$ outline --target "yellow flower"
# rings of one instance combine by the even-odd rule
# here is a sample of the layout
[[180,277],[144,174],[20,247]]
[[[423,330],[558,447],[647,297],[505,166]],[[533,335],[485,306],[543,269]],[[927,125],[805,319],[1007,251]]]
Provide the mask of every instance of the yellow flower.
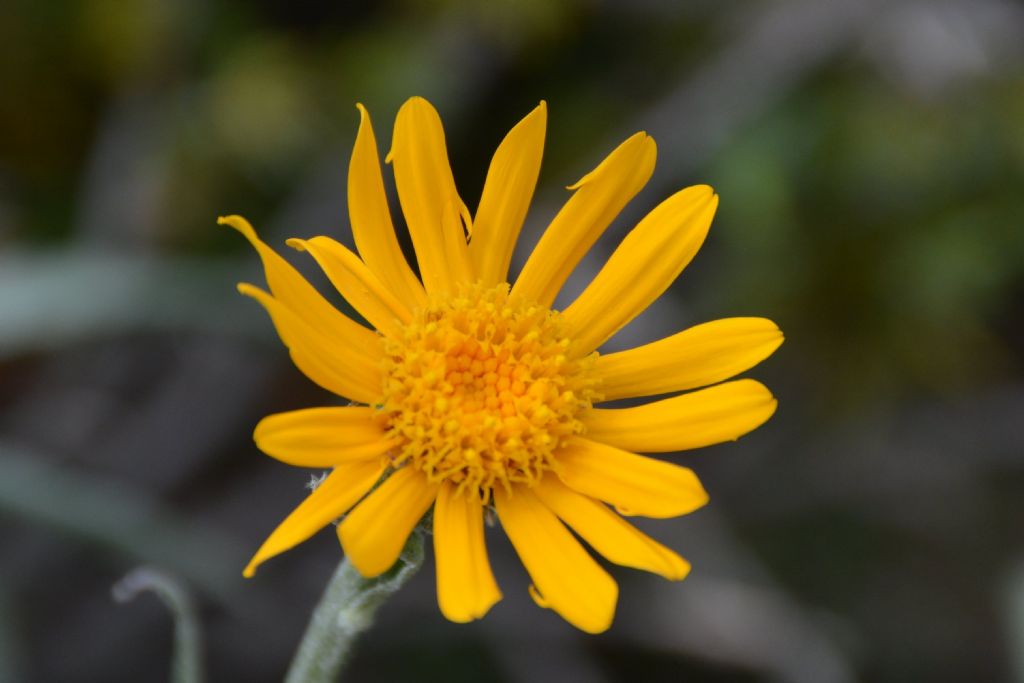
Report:
[[[350,562],[366,577],[377,576],[394,564],[414,527],[432,507],[439,609],[456,623],[481,618],[501,597],[485,549],[484,516],[492,508],[532,579],[530,594],[584,632],[602,632],[613,621],[618,585],[578,542],[573,532],[611,562],[680,580],[690,571],[686,560],[633,527],[619,515],[667,518],[689,513],[707,503],[707,495],[692,470],[635,453],[692,449],[738,438],[768,420],[777,405],[769,390],[751,379],[722,382],[766,359],[782,342],[782,333],[763,318],[732,318],[709,322],[631,350],[600,355],[595,350],[660,296],[695,255],[708,230],[719,199],[708,186],[687,187],[664,201],[635,226],[578,298],[561,312],[551,309],[557,294],[585,253],[652,174],[657,150],[651,137],[637,132],[572,187],[573,195],[554,218],[511,287],[507,269],[537,181],[546,129],[546,106],[543,102],[511,130],[494,155],[476,214],[471,214],[455,189],[439,115],[423,98],[412,98],[398,111],[389,158],[419,267],[419,279],[402,255],[389,213],[374,134],[364,107],[348,174],[348,205],[357,254],[327,236],[288,242],[313,256],[340,293],[376,332],[337,311],[238,215],[220,219],[249,239],[262,258],[270,293],[244,283],[238,288],[264,305],[298,368],[320,386],[357,404],[273,414],[259,423],[253,436],[260,450],[290,465],[331,469],[330,475],[268,538],[243,572],[294,546],[339,517],[337,533]],[[595,408],[600,401],[677,394],[626,408]]]

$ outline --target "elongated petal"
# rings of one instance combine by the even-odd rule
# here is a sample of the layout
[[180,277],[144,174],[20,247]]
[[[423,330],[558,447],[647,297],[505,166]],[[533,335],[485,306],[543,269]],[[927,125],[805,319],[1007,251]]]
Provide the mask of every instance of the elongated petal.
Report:
[[382,474],[383,466],[378,460],[344,464],[335,468],[327,478],[275,529],[255,554],[243,572],[246,577],[253,576],[257,567],[266,560],[289,549],[306,540],[322,528],[345,513],[369,490]]
[[560,482],[557,477],[547,476],[535,489],[536,494],[545,505],[599,553],[613,563],[658,574],[669,580],[681,580],[689,573],[690,567],[689,563],[673,551],[641,532],[603,504],[591,498],[573,491]]
[[641,132],[627,139],[595,168],[569,189],[576,191],[548,227],[527,261],[513,288],[514,294],[544,306],[551,306],[562,286],[572,271],[601,234],[629,201],[640,191],[652,174],[656,157],[656,146],[652,138]]
[[446,482],[441,488],[434,509],[433,532],[436,562],[438,604],[445,617],[454,622],[463,623],[481,618],[502,597],[491,570],[484,539],[483,508],[479,496],[469,492],[456,494],[456,486]]
[[567,486],[580,493],[612,504],[623,513],[656,518],[670,518],[690,513],[706,504],[709,496],[692,470],[674,464],[627,452],[606,444],[575,437],[559,450],[556,457],[560,465],[558,476]]
[[459,282],[468,283],[473,281],[472,269],[469,256],[465,225],[469,226],[468,210],[465,205],[448,202],[443,207],[441,218],[441,246],[444,256],[444,262],[448,268],[449,291],[454,291],[454,285]]
[[499,488],[494,491],[497,512],[501,523],[540,595],[540,600],[576,627],[589,633],[598,633],[606,630],[612,622],[618,594],[617,584],[596,562],[548,508],[525,486],[517,486],[510,494]]
[[[456,282],[468,282],[472,280],[463,226],[471,230],[472,221],[467,208],[457,192],[447,154],[442,123],[435,109],[423,98],[413,97],[402,106],[396,117],[392,149],[388,158],[393,165],[400,203],[408,225],[424,284],[428,292],[452,292]],[[446,211],[458,220],[447,219]]]
[[402,324],[410,322],[411,316],[409,310],[357,256],[343,245],[328,237],[321,236],[309,240],[291,239],[288,244],[299,250],[307,250],[317,261],[339,293],[373,326],[386,335],[397,336]]
[[509,267],[515,244],[524,221],[534,192],[542,160],[547,120],[547,104],[543,101],[511,130],[498,148],[490,164],[479,206],[474,219],[474,236],[469,248],[476,276],[486,287],[507,281]]
[[704,185],[688,188],[675,194],[650,212],[626,237],[591,283],[563,313],[567,326],[567,335],[574,340],[574,352],[581,356],[591,352],[645,309],[668,288],[694,256],[706,237],[718,200],[710,187]]
[[764,423],[775,411],[777,402],[765,386],[753,380],[738,380],[697,391],[631,408],[613,409],[593,409],[583,416],[587,438],[633,451],[646,452],[666,452],[698,448],[738,438]]
[[[240,292],[257,300],[269,313],[280,337],[288,349],[295,365],[308,377],[322,387],[341,396],[365,403],[374,404],[380,400],[382,389],[382,377],[379,362],[367,358],[365,354],[356,354],[344,340],[329,337],[310,325],[282,302],[254,286],[243,283],[238,286]],[[379,344],[375,336],[374,341]]]
[[373,331],[353,321],[328,303],[302,275],[270,247],[260,240],[251,225],[238,215],[219,218],[218,223],[228,225],[244,235],[257,251],[263,263],[268,285],[273,296],[309,326],[318,330],[324,335],[334,340],[334,344],[344,348],[346,354],[364,358],[375,363],[382,357],[383,351],[379,338]]
[[411,306],[422,305],[425,301],[425,294],[421,284],[410,267],[403,254],[394,230],[383,182],[376,141],[370,119],[365,107],[359,104],[360,124],[348,171],[348,204],[351,226],[357,249],[365,262],[400,300],[407,302]]
[[385,430],[376,418],[377,411],[373,408],[358,406],[342,407],[321,407],[293,411],[267,416],[255,427],[254,438],[257,446],[265,453],[283,462],[298,466],[324,468],[358,460],[366,460],[383,455],[396,444],[387,438]]
[[773,322],[764,318],[743,317],[718,320],[698,325],[661,340],[625,351],[598,356],[595,367],[604,400],[656,395],[702,387],[725,380],[751,368],[772,354],[783,343],[783,334]]
[[337,527],[338,536],[348,558],[364,577],[372,578],[388,570],[398,558],[410,533],[436,498],[439,485],[428,482],[423,473],[408,466],[395,472],[344,519]]

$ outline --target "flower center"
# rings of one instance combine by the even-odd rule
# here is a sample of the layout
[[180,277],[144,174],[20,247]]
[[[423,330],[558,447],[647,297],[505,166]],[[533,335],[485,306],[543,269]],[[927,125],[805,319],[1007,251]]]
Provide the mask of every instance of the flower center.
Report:
[[513,483],[535,484],[544,472],[557,466],[554,455],[565,438],[584,429],[577,417],[596,397],[591,369],[596,354],[577,360],[566,354],[571,341],[563,335],[559,313],[510,297],[507,283],[495,287],[461,286],[457,294],[430,300],[427,306],[416,311],[399,338],[385,340],[385,383],[382,409],[391,435],[400,441],[392,459],[394,466],[410,465],[423,471],[430,480],[455,482],[460,489],[475,488],[486,502],[495,484],[509,489]]

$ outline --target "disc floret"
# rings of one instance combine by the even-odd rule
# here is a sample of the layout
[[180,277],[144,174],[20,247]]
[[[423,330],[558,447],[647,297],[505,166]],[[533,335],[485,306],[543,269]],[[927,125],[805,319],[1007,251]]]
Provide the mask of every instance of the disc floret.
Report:
[[477,492],[485,502],[496,484],[511,492],[513,483],[532,485],[548,470],[557,469],[556,452],[566,437],[583,432],[579,416],[596,398],[592,368],[596,353],[578,360],[570,354],[571,340],[564,335],[560,315],[550,309],[510,297],[507,283],[492,287],[462,285],[454,295],[433,297],[402,330],[402,336],[385,340],[385,382],[382,412],[391,436],[399,443],[393,453],[393,465],[418,467],[433,482],[448,481],[457,484],[460,490]]

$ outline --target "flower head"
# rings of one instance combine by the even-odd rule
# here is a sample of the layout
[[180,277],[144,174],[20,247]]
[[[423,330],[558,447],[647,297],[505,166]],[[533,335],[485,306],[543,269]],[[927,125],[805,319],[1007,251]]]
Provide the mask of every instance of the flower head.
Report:
[[[768,420],[777,404],[765,386],[748,379],[725,381],[768,357],[783,340],[777,326],[762,318],[732,318],[709,322],[632,350],[600,355],[596,350],[665,291],[697,252],[708,230],[719,199],[707,185],[687,188],[666,199],[637,224],[578,298],[561,312],[551,308],[560,289],[589,248],[653,173],[655,142],[643,132],[629,138],[575,185],[512,285],[508,273],[512,252],[536,185],[547,122],[544,102],[511,130],[494,155],[475,215],[460,200],[450,169],[440,117],[427,101],[413,97],[398,112],[390,156],[399,198],[416,254],[419,278],[403,256],[391,221],[373,130],[364,107],[348,177],[349,214],[358,255],[327,236],[288,242],[313,256],[340,293],[375,330],[356,322],[331,305],[239,216],[220,219],[243,234],[260,253],[270,292],[243,283],[239,289],[265,306],[295,363],[312,381],[355,404],[300,410],[266,417],[253,435],[260,450],[289,464],[332,471],[266,541],[244,571],[248,577],[265,560],[300,543],[335,519],[342,547],[355,567],[368,578],[384,572],[395,562],[413,528],[432,507],[439,608],[458,623],[482,617],[501,597],[484,548],[484,515],[492,507],[532,579],[531,596],[582,630],[599,633],[611,625],[618,586],[572,533],[610,561],[680,580],[690,571],[687,561],[627,523],[622,514],[662,518],[684,515],[704,505],[708,497],[692,470],[636,453],[679,451],[735,439]],[[601,401],[665,395],[632,408],[598,408]]]

